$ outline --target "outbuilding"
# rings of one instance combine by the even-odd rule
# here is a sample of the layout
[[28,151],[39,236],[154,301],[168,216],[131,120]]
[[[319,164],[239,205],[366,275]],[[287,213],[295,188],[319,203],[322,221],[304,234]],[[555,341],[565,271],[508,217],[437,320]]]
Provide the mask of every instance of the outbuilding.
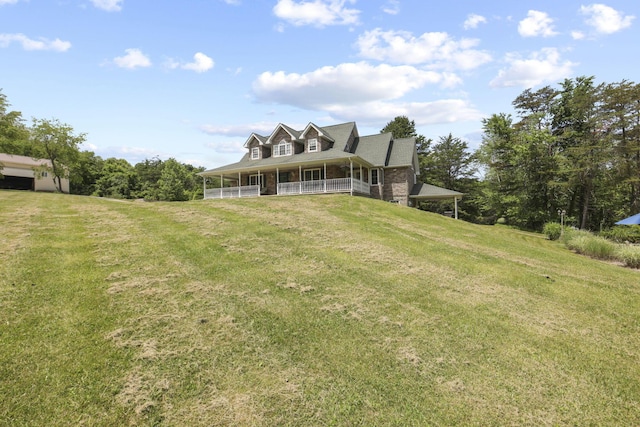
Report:
[[[55,192],[57,190],[51,170],[51,161],[46,159],[41,159],[25,156],[6,154],[0,153],[0,189],[28,190],[35,191]],[[62,192],[69,193],[69,180],[65,178],[61,178]]]

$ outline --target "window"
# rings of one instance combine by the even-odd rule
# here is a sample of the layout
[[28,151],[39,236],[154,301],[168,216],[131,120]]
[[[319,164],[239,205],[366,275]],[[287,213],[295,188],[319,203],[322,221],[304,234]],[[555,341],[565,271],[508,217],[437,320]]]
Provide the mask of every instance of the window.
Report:
[[264,187],[264,178],[262,174],[253,174],[255,175],[250,175],[248,178],[248,185],[260,185],[260,187]]
[[275,157],[291,155],[292,153],[292,148],[291,143],[284,140],[283,139],[280,143],[275,146],[274,145],[273,156]]
[[290,182],[290,172],[280,172],[278,177],[279,183],[285,183]]
[[41,171],[41,177],[48,177],[48,173],[47,171],[43,171],[42,173]]
[[259,159],[259,148],[257,147],[253,147],[251,150],[251,159],[256,160],[254,159]]
[[383,177],[382,170],[380,169],[371,169],[371,184],[374,185],[383,184]]
[[318,150],[318,142],[316,138],[314,138],[308,140],[308,152],[317,152]]
[[304,181],[312,181],[321,180],[322,178],[322,170],[319,168],[315,169],[308,169],[304,170]]

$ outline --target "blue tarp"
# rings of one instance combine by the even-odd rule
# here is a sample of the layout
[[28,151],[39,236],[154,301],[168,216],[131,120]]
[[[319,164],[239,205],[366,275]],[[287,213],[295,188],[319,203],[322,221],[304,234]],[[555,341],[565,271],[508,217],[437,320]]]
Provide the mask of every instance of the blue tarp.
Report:
[[632,216],[624,219],[615,223],[617,225],[636,225],[640,224],[640,213],[637,214]]

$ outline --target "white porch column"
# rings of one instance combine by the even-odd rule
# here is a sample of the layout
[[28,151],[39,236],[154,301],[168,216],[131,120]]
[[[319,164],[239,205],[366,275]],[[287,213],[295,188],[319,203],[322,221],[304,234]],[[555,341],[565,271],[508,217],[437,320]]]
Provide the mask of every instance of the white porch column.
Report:
[[301,195],[302,191],[302,178],[301,165],[299,165],[299,192]]
[[258,197],[260,197],[261,196],[262,180],[263,179],[261,175],[260,170],[258,170],[258,178],[257,180],[259,189],[258,192]]
[[238,196],[240,199],[241,195],[241,174],[242,173],[238,172]]
[[280,194],[279,193],[279,168],[276,168],[276,195]]
[[206,199],[206,177],[203,176],[203,199]]
[[350,195],[353,196],[353,162],[350,158]]
[[324,191],[326,194],[327,190],[327,166],[325,161],[324,166]]
[[458,205],[457,201],[458,201],[457,197],[454,197],[454,206],[455,218],[457,221],[458,217]]

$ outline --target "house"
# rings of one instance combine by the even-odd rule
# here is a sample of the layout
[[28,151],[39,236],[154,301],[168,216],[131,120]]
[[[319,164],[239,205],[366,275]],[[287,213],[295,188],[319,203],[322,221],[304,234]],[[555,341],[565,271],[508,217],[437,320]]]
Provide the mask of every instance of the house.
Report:
[[[53,175],[50,171],[52,166],[50,160],[42,159],[38,159],[26,156],[13,155],[0,153],[0,189],[10,189],[52,192],[57,191]],[[69,193],[69,180],[65,178],[61,178],[62,192]]]
[[[280,123],[268,137],[252,133],[243,146],[248,150],[239,162],[208,170],[200,173],[204,180],[204,198],[257,197],[267,195],[281,195],[343,193],[362,195],[408,206],[416,206],[419,199],[451,199],[455,202],[457,215],[457,201],[462,197],[461,193],[418,182],[419,166],[415,138],[394,138],[391,133],[360,136],[354,122],[321,127],[311,122],[301,131]],[[217,188],[208,188],[207,178],[217,178]]]

